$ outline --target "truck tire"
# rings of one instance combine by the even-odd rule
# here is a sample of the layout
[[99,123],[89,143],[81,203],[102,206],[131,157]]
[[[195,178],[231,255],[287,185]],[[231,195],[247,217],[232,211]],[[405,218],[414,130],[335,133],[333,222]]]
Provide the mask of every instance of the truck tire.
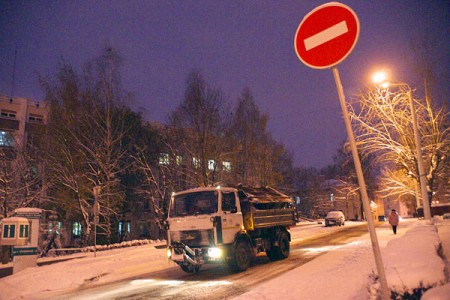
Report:
[[266,250],[266,254],[271,261],[274,261],[278,259],[276,248],[277,247],[271,247],[271,248]]
[[273,246],[269,249],[266,250],[266,254],[269,258],[269,259],[273,261],[287,258],[289,256],[290,252],[290,246],[289,237],[287,233],[288,232],[282,231],[279,236],[278,239],[278,246]]
[[252,250],[250,245],[248,241],[243,239],[240,239],[237,243],[233,251],[231,260],[230,260],[228,264],[231,270],[235,272],[240,272],[244,271],[248,269],[250,265],[252,257]]

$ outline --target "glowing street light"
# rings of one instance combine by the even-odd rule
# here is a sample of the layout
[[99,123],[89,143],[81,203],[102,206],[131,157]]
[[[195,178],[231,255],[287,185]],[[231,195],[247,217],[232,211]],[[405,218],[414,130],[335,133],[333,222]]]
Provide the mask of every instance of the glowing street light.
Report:
[[385,72],[381,71],[374,73],[372,77],[372,81],[377,84],[382,84],[386,82],[387,78],[387,76]]
[[417,120],[416,112],[413,101],[411,88],[408,84],[404,83],[390,83],[386,81],[387,75],[383,72],[379,72],[374,74],[372,78],[375,83],[379,84],[382,88],[395,87],[407,87],[407,94],[409,101],[412,118],[413,128],[415,140],[416,152],[419,174],[419,178],[421,187],[421,191],[423,203],[424,219],[431,223],[431,214],[426,181],[426,173],[425,173],[422,155],[422,150],[421,146]]

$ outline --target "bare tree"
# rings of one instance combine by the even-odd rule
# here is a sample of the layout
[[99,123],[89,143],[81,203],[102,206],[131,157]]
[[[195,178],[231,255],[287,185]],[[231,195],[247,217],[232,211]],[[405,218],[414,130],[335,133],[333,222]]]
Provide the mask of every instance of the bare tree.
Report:
[[275,141],[267,130],[268,116],[260,111],[249,88],[245,88],[239,98],[235,111],[232,128],[233,144],[235,145],[234,158],[236,181],[246,184],[272,185],[283,182],[283,174],[286,175],[287,169],[292,166],[292,159],[286,151],[283,145]]
[[[357,102],[349,105],[351,116],[355,127],[357,142],[363,156],[373,155],[375,163],[386,168],[391,168],[391,172],[385,171],[382,178],[387,193],[392,192],[392,183],[397,181],[400,173],[403,177],[412,176],[418,181],[417,161],[412,124],[412,120],[407,90],[401,89],[395,92],[386,89],[378,88],[370,91],[366,94],[359,96]],[[439,175],[444,176],[449,176],[443,173],[445,162],[450,153],[450,130],[447,125],[448,115],[444,108],[438,109],[433,109],[427,100],[414,99],[424,157],[428,187],[432,193],[435,187],[434,182]],[[397,184],[396,191],[403,190],[403,193],[409,193],[414,187]],[[404,179],[402,183],[408,183],[410,180]],[[392,172],[395,170],[402,172]]]
[[46,190],[49,184],[45,177],[45,161],[43,157],[38,155],[39,151],[30,141],[25,141],[26,143],[20,146],[2,147],[0,150],[0,200],[1,206],[0,215],[6,217],[10,216],[15,209],[23,207],[41,207],[49,200],[46,194]]
[[50,143],[54,146],[49,154],[51,172],[54,174],[56,195],[61,196],[65,191],[69,191],[63,199],[67,200],[65,207],[81,214],[85,223],[84,231],[86,239],[90,237],[93,220],[94,187],[101,187],[101,192],[95,200],[100,203],[100,227],[105,235],[110,238],[112,233],[111,228],[112,219],[119,214],[124,198],[123,190],[120,186],[120,175],[130,167],[130,162],[126,160],[131,144],[124,141],[131,125],[126,121],[131,112],[125,107],[124,100],[130,96],[122,92],[118,76],[118,68],[120,64],[120,57],[108,47],[95,64],[88,64],[82,76],[77,75],[73,68],[67,65],[61,66],[57,76],[58,80],[56,84],[44,82],[48,100],[51,104],[49,131]]
[[164,141],[163,137],[166,133],[166,127],[161,124],[156,124],[148,123],[142,127],[132,156],[134,162],[132,172],[140,178],[139,184],[136,188],[136,193],[145,201],[149,201],[151,207],[150,211],[153,215],[151,216],[159,227],[160,231],[163,231],[162,222],[166,216],[168,203],[171,193],[179,188],[178,176],[183,176],[184,174],[181,169],[181,162],[179,158],[177,163],[174,153],[171,149],[169,144]]
[[177,156],[181,156],[190,160],[185,164],[194,176],[194,185],[207,185],[213,183],[217,180],[218,164],[224,157],[227,152],[227,146],[224,142],[227,131],[227,125],[226,118],[229,114],[225,108],[222,93],[217,89],[211,88],[206,82],[200,72],[193,71],[188,77],[184,100],[180,104],[172,113],[169,118],[169,126],[174,133],[172,141],[168,143]]
[[385,197],[396,196],[397,198],[401,198],[405,196],[417,196],[415,192],[414,186],[417,182],[417,180],[411,176],[405,176],[404,170],[394,168],[394,169],[385,167],[382,171],[382,184],[380,187],[380,193],[384,195]]

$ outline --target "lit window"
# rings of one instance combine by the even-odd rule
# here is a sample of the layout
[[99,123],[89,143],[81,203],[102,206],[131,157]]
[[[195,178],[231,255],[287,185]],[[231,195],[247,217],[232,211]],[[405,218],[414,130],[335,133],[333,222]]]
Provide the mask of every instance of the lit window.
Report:
[[330,201],[334,201],[334,194],[332,193],[330,193]]
[[300,204],[300,197],[298,196],[295,197],[296,201],[296,204]]
[[197,168],[200,166],[200,160],[197,158],[193,157],[193,165],[196,169]]
[[16,113],[15,111],[5,110],[1,110],[1,117],[6,118],[16,118]]
[[169,165],[170,161],[169,158],[169,154],[165,153],[160,153],[159,162],[160,165]]
[[72,232],[74,236],[81,236],[82,230],[81,223],[79,222],[75,222],[73,223]]
[[212,171],[216,170],[215,169],[215,161],[213,160],[208,160],[208,169]]
[[3,239],[4,238],[14,238],[15,236],[15,225],[4,225]]
[[54,229],[58,235],[59,233],[60,235],[60,231],[62,227],[62,222],[50,222],[49,224],[49,228],[48,232],[51,233],[52,233]]
[[14,146],[14,139],[13,134],[12,132],[4,131],[0,131],[0,146],[5,146],[10,147]]
[[176,164],[178,165],[182,165],[183,161],[183,157],[181,156],[176,156]]
[[20,225],[19,233],[19,237],[21,238],[25,238],[29,236],[29,225]]
[[118,227],[119,235],[121,236],[126,234],[130,234],[131,230],[131,222],[127,221],[120,221],[119,224],[119,229]]
[[222,161],[223,169],[223,170],[227,172],[231,172],[231,163],[229,162],[224,161],[223,163]]
[[43,117],[42,115],[30,114],[28,119],[30,122],[41,123],[43,122]]

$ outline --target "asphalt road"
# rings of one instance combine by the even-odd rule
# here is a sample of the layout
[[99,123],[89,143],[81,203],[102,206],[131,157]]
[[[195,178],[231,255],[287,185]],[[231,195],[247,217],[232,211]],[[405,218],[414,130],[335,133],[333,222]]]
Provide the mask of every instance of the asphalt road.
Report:
[[308,248],[329,246],[345,244],[348,239],[367,233],[367,224],[361,224],[360,226],[346,227],[339,230],[299,240],[293,240],[291,244],[291,253],[288,259],[272,262],[266,257],[265,253],[258,254],[247,271],[235,274],[230,272],[226,266],[220,265],[209,265],[203,266],[199,274],[186,274],[177,266],[139,276],[139,277],[87,289],[82,289],[70,294],[60,295],[58,299],[150,299],[177,300],[206,299],[210,300],[219,299],[228,299],[243,293],[253,287],[282,274],[287,271],[300,266],[327,252],[317,252],[303,251]]

